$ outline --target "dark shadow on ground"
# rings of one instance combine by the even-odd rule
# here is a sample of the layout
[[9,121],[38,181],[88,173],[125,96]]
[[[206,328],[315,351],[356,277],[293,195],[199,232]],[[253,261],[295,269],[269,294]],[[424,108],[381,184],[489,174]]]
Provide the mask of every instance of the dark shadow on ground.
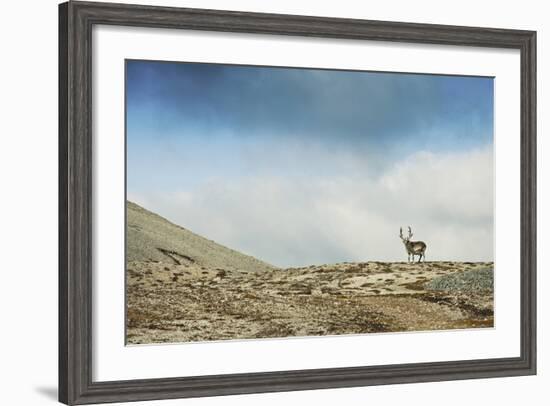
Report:
[[45,397],[51,400],[57,401],[58,399],[58,391],[57,387],[48,386],[44,386],[42,387],[37,387],[36,386],[35,391]]

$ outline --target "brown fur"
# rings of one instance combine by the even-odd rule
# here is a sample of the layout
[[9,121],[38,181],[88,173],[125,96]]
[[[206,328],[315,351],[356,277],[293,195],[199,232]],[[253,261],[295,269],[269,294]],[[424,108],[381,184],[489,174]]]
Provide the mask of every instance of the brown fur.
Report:
[[427,246],[423,241],[409,241],[413,234],[409,226],[409,235],[403,238],[402,229],[400,229],[400,236],[405,246],[408,256],[408,263],[412,254],[412,261],[414,262],[415,255],[419,255],[418,263],[423,257],[425,262],[425,253]]

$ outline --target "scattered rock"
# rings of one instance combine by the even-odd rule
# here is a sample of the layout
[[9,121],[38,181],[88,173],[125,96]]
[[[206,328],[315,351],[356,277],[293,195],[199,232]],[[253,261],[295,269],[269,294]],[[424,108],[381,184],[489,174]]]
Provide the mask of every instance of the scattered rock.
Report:
[[428,289],[438,291],[461,292],[472,292],[493,291],[494,278],[493,275],[493,268],[486,268],[459,272],[448,275],[437,277],[426,283],[425,286]]

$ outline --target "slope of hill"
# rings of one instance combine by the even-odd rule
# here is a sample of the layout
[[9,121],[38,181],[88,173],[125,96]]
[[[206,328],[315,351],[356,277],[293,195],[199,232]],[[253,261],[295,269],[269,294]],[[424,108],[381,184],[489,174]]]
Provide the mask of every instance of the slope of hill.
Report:
[[127,237],[126,258],[127,262],[135,261],[150,262],[160,262],[177,265],[194,265],[211,268],[233,269],[247,271],[262,271],[275,269],[275,267],[257,259],[228,248],[202,237],[172,223],[160,216],[147,210],[132,202],[127,201]]

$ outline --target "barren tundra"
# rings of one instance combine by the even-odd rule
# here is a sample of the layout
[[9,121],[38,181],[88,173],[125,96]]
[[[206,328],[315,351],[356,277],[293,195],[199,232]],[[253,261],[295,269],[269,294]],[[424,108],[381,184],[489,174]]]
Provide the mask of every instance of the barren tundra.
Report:
[[405,262],[360,262],[281,269],[212,242],[171,223],[159,216],[129,202],[126,209],[128,218],[126,288],[127,302],[127,344],[160,343],[298,336],[311,336],[493,327],[493,263],[431,262],[409,264]]

